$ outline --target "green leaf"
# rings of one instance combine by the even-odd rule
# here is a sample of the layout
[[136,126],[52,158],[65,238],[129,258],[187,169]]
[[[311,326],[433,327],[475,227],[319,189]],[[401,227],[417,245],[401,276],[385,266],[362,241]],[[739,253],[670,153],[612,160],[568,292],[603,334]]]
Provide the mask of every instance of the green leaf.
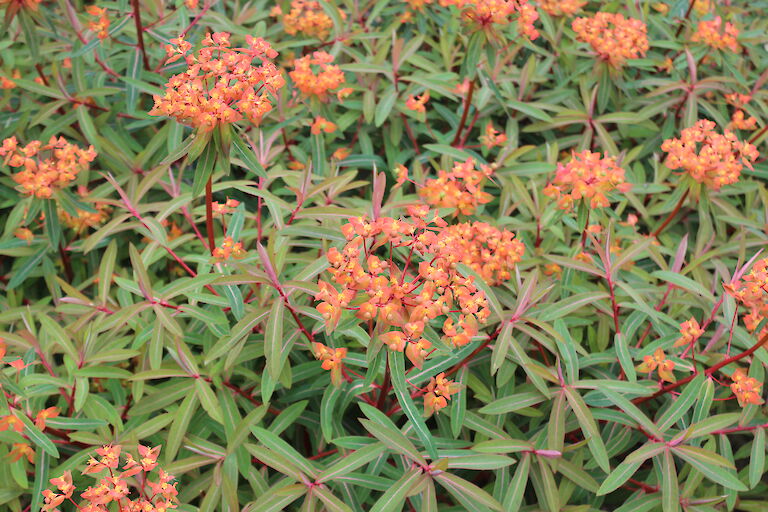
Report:
[[276,434],[260,427],[254,426],[250,430],[262,444],[274,452],[283,456],[299,469],[305,474],[314,478],[317,474],[317,471],[310,461],[304,457],[294,448],[288,443],[282,439]]
[[527,485],[531,461],[531,454],[525,454],[522,458],[513,476],[511,484],[504,497],[503,506],[503,510],[510,512],[515,512],[519,509],[522,502],[524,493]]
[[406,472],[380,497],[370,510],[370,512],[400,512],[402,509],[402,505],[410,489],[420,481],[424,476],[420,468],[412,468]]
[[366,429],[377,439],[381,441],[390,448],[423,465],[427,465],[425,460],[410,440],[398,430],[385,425],[364,419],[359,420]]
[[426,425],[421,412],[416,406],[411,397],[409,389],[406,382],[404,366],[404,354],[400,352],[388,351],[392,384],[399,403],[403,411],[409,419],[416,433],[422,442],[432,460],[436,461],[438,458],[437,450],[431,432]]
[[478,411],[482,414],[504,414],[520,410],[541,403],[547,398],[537,391],[529,391],[511,395],[495,400],[483,407]]
[[501,504],[485,491],[474,484],[455,475],[448,473],[441,473],[434,476],[435,480],[466,507],[470,510],[484,510],[483,507],[498,511],[502,510]]
[[11,275],[11,277],[7,285],[7,290],[15,289],[25,281],[32,271],[34,271],[40,263],[48,250],[47,246],[41,247],[30,256],[22,259],[22,263]]
[[604,386],[596,388],[602,393],[615,405],[625,412],[649,433],[660,439],[664,438],[663,434],[656,424],[646,417],[644,413],[627,399],[621,395],[608,389]]
[[357,450],[348,455],[342,457],[336,462],[320,473],[316,478],[316,482],[320,482],[331,481],[335,478],[349,473],[375,459],[382,455],[386,450],[387,446],[380,443],[374,443]]
[[278,299],[274,301],[272,308],[267,321],[264,339],[264,347],[268,370],[272,379],[278,380],[283,366],[283,360],[281,357],[282,348],[285,342],[283,335],[284,302]]
[[597,494],[599,496],[613,492],[627,481],[638,470],[642,463],[641,462],[633,463],[622,462],[608,475],[598,489]]
[[661,416],[657,419],[656,424],[662,432],[668,429],[688,412],[688,411],[696,402],[701,392],[705,390],[703,386],[704,375],[700,374],[688,383],[683,391],[671,404]]
[[679,500],[679,493],[677,473],[672,453],[670,450],[666,450],[662,458],[662,479],[661,483],[662,499],[662,504],[663,512],[678,512],[680,507]]
[[765,428],[757,428],[754,432],[754,437],[749,465],[749,487],[752,489],[756,487],[761,481],[765,470],[765,461],[766,441]]
[[31,495],[31,499],[30,510],[40,510],[43,499],[42,492],[49,486],[49,477],[48,477],[50,461],[48,452],[42,450],[36,453],[35,468],[35,478]]
[[259,162],[254,152],[242,139],[240,135],[237,135],[232,138],[232,144],[230,158],[237,158],[244,164],[246,169],[262,178],[267,178],[267,174],[263,166]]
[[678,446],[671,449],[675,454],[689,463],[706,477],[714,482],[718,483],[729,489],[741,492],[748,490],[747,486],[739,480],[732,469],[728,469],[733,467],[729,461],[716,453],[700,448],[689,446]]
[[397,99],[397,92],[394,85],[390,85],[381,96],[375,110],[374,125],[379,128],[387,119],[394,106]]
[[186,433],[191,420],[197,409],[198,403],[197,393],[188,393],[176,411],[174,420],[168,432],[167,440],[163,450],[166,463],[170,463],[174,460]]
[[55,444],[51,441],[49,437],[39,430],[25,414],[16,414],[16,417],[20,419],[25,425],[24,433],[29,439],[34,444],[40,448],[50,456],[54,458],[59,458],[59,453]]
[[651,276],[659,279],[664,282],[671,284],[700,296],[708,302],[706,303],[712,303],[716,302],[716,299],[709,290],[699,283],[690,278],[678,273],[667,271],[659,270],[652,273]]
[[223,415],[221,407],[213,391],[208,383],[202,378],[196,378],[195,385],[198,398],[202,406],[211,418],[219,423],[223,423]]
[[513,100],[507,100],[506,105],[511,108],[539,120],[546,122],[553,122],[553,119],[545,112],[539,108],[535,107],[531,104]]
[[192,191],[192,197],[199,197],[202,193],[208,181],[212,175],[215,163],[218,157],[218,151],[214,143],[209,142],[206,146],[197,162],[195,167]]
[[597,463],[606,473],[610,473],[610,466],[606,449],[596,422],[588,407],[579,394],[572,387],[565,387],[564,392],[569,404],[576,415],[582,431],[587,439],[589,449],[595,458]]

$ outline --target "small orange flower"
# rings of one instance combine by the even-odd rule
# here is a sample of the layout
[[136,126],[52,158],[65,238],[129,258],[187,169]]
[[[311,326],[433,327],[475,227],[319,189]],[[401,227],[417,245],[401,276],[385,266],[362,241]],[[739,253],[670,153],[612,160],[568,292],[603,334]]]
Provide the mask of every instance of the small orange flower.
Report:
[[649,48],[646,25],[640,20],[632,18],[626,18],[620,13],[597,12],[594,16],[577,18],[572,23],[572,27],[578,39],[590,45],[600,58],[616,68],[620,67],[629,59],[634,59],[644,56]]
[[728,129],[753,130],[757,127],[757,120],[754,116],[750,116],[747,118],[745,118],[745,114],[743,110],[737,110],[732,116],[731,121],[728,125]]
[[736,54],[741,50],[737,40],[739,33],[738,29],[730,22],[723,23],[721,16],[717,16],[712,20],[699,22],[697,29],[691,39],[694,42],[700,42],[706,44],[712,48],[721,50],[727,48]]
[[343,360],[347,355],[347,348],[331,348],[316,342],[313,346],[316,359],[322,360],[322,368],[331,372],[331,381],[333,385],[338,387],[341,383],[343,368]]
[[203,47],[195,53],[189,54],[192,45],[181,36],[175,39],[166,48],[168,56],[167,64],[184,57],[188,65],[187,71],[173,76],[166,85],[164,96],[154,95],[155,104],[149,115],[175,117],[178,121],[206,131],[213,130],[218,124],[231,124],[246,118],[256,125],[272,108],[270,94],[275,94],[285,83],[283,76],[272,60],[279,55],[264,39],[246,36],[246,47],[242,48],[232,46],[229,33],[220,32],[212,34],[207,34],[203,41]]
[[551,264],[546,264],[543,271],[544,275],[550,276],[554,275],[558,275],[562,273],[562,267],[555,263],[549,263]]
[[214,213],[222,215],[232,213],[232,210],[238,207],[240,203],[238,200],[227,198],[223,204],[216,201],[212,202],[212,209]]
[[46,420],[48,419],[55,418],[59,416],[59,409],[56,407],[49,407],[38,412],[35,419],[35,425],[39,430],[44,430],[46,426]]
[[677,340],[673,346],[677,347],[691,344],[698,340],[704,332],[695,318],[691,317],[692,318],[680,324],[680,331],[681,337]]
[[751,169],[751,164],[759,156],[755,146],[747,142],[740,142],[732,132],[726,129],[722,135],[715,132],[715,123],[708,120],[699,120],[694,126],[682,130],[681,137],[665,140],[660,148],[668,154],[664,164],[671,169],[683,169],[696,181],[718,191],[722,186],[734,183],[738,180],[742,169],[745,165]]
[[184,3],[186,8],[190,10],[194,10],[198,8],[199,4],[199,0],[185,0]]
[[311,133],[315,135],[320,134],[323,132],[328,133],[333,133],[337,128],[336,124],[332,123],[323,117],[319,116],[315,118],[315,119],[311,127]]
[[427,392],[424,396],[425,417],[428,417],[441,409],[445,408],[452,395],[459,391],[459,385],[450,380],[445,377],[445,371],[432,378],[427,387]]
[[421,113],[426,113],[426,104],[430,96],[429,91],[425,91],[422,95],[417,97],[413,95],[409,96],[406,102],[406,108],[413,111]]
[[[739,280],[724,285],[724,289],[749,311],[743,318],[746,328],[750,331],[755,332],[762,320],[768,316],[768,257],[755,262],[750,271]],[[768,335],[768,325],[757,336]]]
[[761,391],[762,383],[753,378],[746,375],[742,369],[737,369],[731,376],[733,383],[729,386],[738,399],[739,405],[743,407],[748,404],[761,405],[764,401],[761,396]]
[[484,135],[479,138],[482,145],[489,149],[495,146],[500,146],[507,142],[507,138],[506,134],[500,132],[494,128],[493,124],[489,121],[486,126]]
[[86,12],[91,16],[92,16],[96,19],[89,22],[89,29],[96,33],[99,39],[105,39],[109,36],[108,30],[110,25],[110,21],[107,15],[107,9],[95,5],[91,5],[86,8]]
[[666,356],[661,348],[658,348],[652,356],[644,356],[643,362],[636,367],[637,371],[644,373],[650,373],[658,369],[659,377],[663,380],[669,382],[675,382],[676,380],[672,372],[674,370],[675,366],[674,362],[666,359]]
[[25,240],[29,245],[34,238],[34,234],[30,229],[22,227],[23,228],[18,228],[14,231],[14,235],[21,240]]
[[332,157],[337,160],[344,160],[349,157],[350,153],[351,155],[351,150],[348,148],[343,147],[337,149],[333,152]]
[[346,98],[351,95],[354,91],[355,90],[350,87],[346,87],[341,89],[336,93],[337,98],[341,103]]
[[513,21],[511,17],[517,12],[518,31],[530,40],[536,39],[540,33],[534,28],[534,23],[538,18],[538,14],[534,6],[528,3],[528,0],[439,0],[440,6],[454,5],[463,10],[463,16],[484,29],[494,24],[505,25]]
[[558,207],[565,210],[570,210],[576,202],[582,199],[589,199],[591,208],[607,207],[611,204],[605,195],[613,191],[626,192],[631,188],[631,184],[626,182],[624,170],[617,165],[615,159],[585,150],[579,153],[573,153],[571,161],[567,164],[559,164],[553,182],[546,186],[543,192],[547,196],[558,199]]
[[0,432],[12,429],[19,433],[23,432],[24,428],[24,423],[17,417],[12,413],[2,417],[0,417]]
[[16,462],[22,458],[26,457],[30,464],[34,464],[35,451],[29,444],[23,443],[13,443],[10,451],[8,455],[11,461],[12,462]]

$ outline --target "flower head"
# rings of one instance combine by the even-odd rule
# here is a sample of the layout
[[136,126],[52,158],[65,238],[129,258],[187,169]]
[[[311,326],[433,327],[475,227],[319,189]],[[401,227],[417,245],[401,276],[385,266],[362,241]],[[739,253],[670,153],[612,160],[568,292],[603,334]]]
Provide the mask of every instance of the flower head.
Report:
[[736,369],[731,376],[733,382],[730,386],[732,391],[737,398],[740,406],[750,405],[748,404],[760,405],[765,403],[761,396],[761,391],[762,383],[753,378],[746,375],[742,369]]
[[430,416],[441,409],[445,408],[452,395],[459,391],[459,385],[446,378],[444,371],[431,379],[427,387],[427,392],[424,397],[425,416]]
[[184,57],[188,66],[187,71],[173,76],[166,85],[164,96],[154,96],[155,104],[149,115],[168,116],[205,131],[210,131],[220,124],[231,124],[239,121],[245,117],[253,123],[258,124],[262,118],[272,107],[270,96],[285,85],[285,80],[272,60],[279,54],[262,38],[246,37],[246,47],[235,47],[230,43],[230,33],[220,32],[206,35],[202,48],[195,53],[190,53],[191,45],[181,36],[173,40],[166,48],[169,57],[167,64]]
[[502,133],[495,129],[492,122],[489,121],[486,126],[484,131],[484,135],[480,136],[480,141],[482,145],[489,149],[495,146],[500,146],[506,143],[507,139],[506,134]]
[[20,185],[22,193],[41,198],[50,198],[54,192],[69,185],[79,173],[89,168],[89,164],[95,159],[96,153],[92,145],[87,149],[83,149],[73,144],[69,144],[63,137],[52,137],[48,143],[44,145],[41,141],[34,140],[25,146],[19,146],[15,136],[4,140],[0,149],[0,157],[4,157],[4,164],[20,170],[13,176],[13,180]]
[[421,96],[410,95],[406,102],[406,108],[413,111],[421,113],[426,113],[426,104],[430,96],[429,91],[425,91]]
[[106,9],[95,5],[91,5],[86,8],[86,12],[95,19],[91,20],[89,23],[89,29],[96,33],[99,39],[106,39],[109,35],[108,30],[110,25],[110,21]]
[[44,430],[46,426],[46,420],[48,419],[55,418],[59,416],[59,409],[56,407],[49,407],[38,412],[35,418],[35,425],[39,430]]
[[539,0],[538,5],[543,10],[552,16],[570,16],[578,12],[588,2],[585,0]]
[[643,362],[636,367],[637,371],[644,373],[650,373],[658,369],[658,374],[661,379],[668,382],[675,382],[676,380],[672,372],[675,366],[674,362],[667,359],[664,351],[660,348],[658,348],[653,355],[645,356],[644,355]]
[[454,5],[461,9],[464,17],[483,28],[487,28],[494,24],[505,25],[514,21],[513,15],[517,14],[518,31],[533,41],[539,35],[533,24],[538,18],[538,14],[533,6],[526,0],[440,0],[440,6]]
[[456,163],[451,171],[438,170],[438,178],[427,179],[423,187],[419,188],[419,195],[431,206],[442,208],[454,208],[457,214],[473,215],[478,206],[490,202],[492,196],[483,190],[484,181],[493,174],[493,169],[486,165],[481,165],[479,170],[475,168],[474,160],[470,158],[462,163]]
[[634,59],[645,55],[649,48],[646,25],[640,20],[632,18],[626,18],[620,13],[597,12],[593,17],[581,17],[574,20],[572,26],[578,40],[589,44],[602,60],[617,68],[622,66],[629,59]]
[[315,357],[322,361],[322,368],[331,372],[331,380],[333,385],[338,387],[341,383],[343,368],[343,360],[347,355],[347,348],[331,348],[316,342],[313,346]]
[[319,134],[323,132],[327,133],[331,133],[335,132],[337,128],[336,124],[333,123],[321,116],[315,117],[315,119],[311,127],[311,134]]
[[623,193],[629,191],[631,184],[625,181],[625,174],[623,169],[617,165],[615,159],[585,150],[579,153],[573,153],[571,161],[566,164],[559,163],[554,180],[544,190],[544,194],[557,199],[559,208],[566,210],[570,210],[576,202],[582,199],[589,199],[591,208],[607,207],[610,203],[606,194],[615,190]]
[[18,433],[23,432],[24,428],[24,423],[14,414],[12,413],[7,415],[0,417],[0,432],[12,429]]
[[740,47],[737,40],[739,33],[738,29],[730,22],[723,23],[721,16],[717,16],[712,20],[698,22],[697,30],[690,39],[694,42],[700,42],[709,46],[712,48],[721,50],[727,48],[736,53],[740,52]]
[[25,457],[26,457],[30,464],[34,464],[35,451],[29,444],[25,443],[13,443],[10,451],[8,455],[11,461],[11,462],[15,462]]
[[[755,331],[763,320],[768,317],[768,257],[755,262],[750,271],[740,279],[724,285],[725,290],[747,309],[748,313],[743,318],[745,325],[749,331]],[[768,325],[759,333],[761,337],[768,334]]]
[[326,97],[328,92],[341,86],[345,81],[344,75],[339,66],[332,64],[335,58],[326,52],[321,51],[317,51],[312,54],[302,57],[294,61],[294,69],[289,74],[295,85],[300,91],[306,95],[315,95],[323,99]]
[[320,3],[316,1],[298,0],[292,0],[289,13],[283,14],[278,6],[274,14],[278,16],[282,15],[282,20],[285,32],[290,35],[295,35],[301,33],[310,37],[315,37],[322,40],[327,37],[333,25],[333,21],[325,12]]
[[231,258],[240,259],[246,256],[246,252],[241,242],[236,242],[230,237],[225,237],[221,246],[214,248],[212,255],[216,260],[221,261],[227,260]]
[[668,139],[663,142],[661,149],[668,153],[665,163],[670,169],[683,169],[696,181],[716,190],[725,185],[735,183],[738,179],[744,164],[751,169],[751,163],[757,159],[758,153],[755,147],[747,142],[740,142],[732,132],[726,129],[722,135],[715,132],[715,123],[708,120],[699,120],[694,126],[682,130],[681,137]]
[[695,318],[691,317],[690,319],[680,324],[680,329],[679,331],[681,335],[673,346],[676,347],[693,344],[696,341],[703,335],[704,331],[700,326],[698,322]]

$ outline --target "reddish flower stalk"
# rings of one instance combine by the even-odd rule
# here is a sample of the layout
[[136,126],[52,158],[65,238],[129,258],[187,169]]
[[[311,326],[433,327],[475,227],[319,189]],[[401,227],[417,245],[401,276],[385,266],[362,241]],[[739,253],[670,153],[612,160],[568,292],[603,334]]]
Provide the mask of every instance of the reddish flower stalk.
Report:
[[680,210],[689,193],[690,189],[687,189],[674,208],[667,217],[662,224],[653,231],[650,236],[655,238],[665,229],[674,218]]
[[464,108],[456,134],[452,142],[451,141],[451,146],[457,146],[461,139],[461,135],[463,130],[466,123],[467,118],[473,95],[475,85],[474,81],[470,81],[466,98],[465,96]]

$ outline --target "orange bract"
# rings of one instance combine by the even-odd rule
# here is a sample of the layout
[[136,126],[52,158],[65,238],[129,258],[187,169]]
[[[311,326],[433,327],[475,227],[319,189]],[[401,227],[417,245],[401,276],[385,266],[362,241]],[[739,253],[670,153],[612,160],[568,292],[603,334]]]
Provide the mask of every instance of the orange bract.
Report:
[[313,344],[313,348],[316,358],[322,361],[322,368],[331,372],[331,381],[333,385],[338,386],[341,384],[342,373],[343,369],[343,360],[347,355],[347,348],[331,348],[317,342]]
[[740,47],[737,40],[739,33],[738,29],[730,22],[723,23],[721,16],[717,16],[712,20],[698,22],[697,30],[690,39],[694,42],[700,42],[716,49],[723,49],[727,48],[734,52],[740,52]]
[[533,6],[529,4],[527,0],[440,0],[440,6],[454,5],[463,11],[464,17],[483,27],[487,27],[493,24],[505,25],[510,23],[512,14],[518,13],[518,31],[533,41],[539,34],[532,24],[538,19],[538,14]]
[[696,181],[704,184],[708,187],[717,190],[723,186],[737,182],[744,164],[751,169],[751,163],[757,159],[758,153],[755,147],[747,142],[740,142],[732,132],[726,129],[722,135],[715,132],[715,123],[708,120],[700,120],[693,126],[683,130],[680,138],[667,139],[662,143],[661,149],[668,153],[665,163],[670,169],[683,169]]
[[207,35],[203,41],[203,47],[195,53],[190,54],[191,44],[180,37],[172,40],[166,48],[169,63],[184,57],[188,66],[187,71],[173,76],[166,85],[166,93],[162,96],[154,96],[155,106],[149,113],[153,115],[174,117],[179,121],[208,132],[218,125],[238,122],[245,116],[256,125],[272,107],[270,96],[286,84],[282,74],[272,61],[278,54],[264,39],[246,36],[247,48],[232,47],[229,33],[221,32]]
[[315,119],[311,127],[311,133],[316,135],[323,132],[328,133],[333,133],[337,128],[336,124],[333,123],[321,116],[315,117]]
[[484,181],[494,173],[491,166],[481,164],[480,169],[475,169],[474,160],[470,159],[462,163],[456,163],[451,171],[438,170],[438,178],[427,179],[423,187],[419,188],[419,195],[431,206],[441,208],[454,208],[456,214],[472,215],[479,205],[485,204],[491,201],[492,196],[483,190]]
[[626,182],[624,170],[616,164],[616,159],[586,150],[579,153],[573,153],[571,161],[566,164],[559,163],[554,180],[544,190],[544,194],[558,200],[558,207],[569,211],[577,201],[583,199],[589,199],[591,208],[607,207],[610,203],[606,195],[615,190],[623,193],[629,191],[631,184]]
[[[328,91],[341,86],[344,82],[344,74],[341,70],[338,65],[332,64],[334,57],[326,52],[320,51],[316,51],[311,55],[307,55],[294,61],[294,69],[289,74],[295,85],[301,92],[307,95],[315,95],[323,99],[326,97]],[[316,67],[317,71],[313,70],[312,65]]]
[[691,317],[690,319],[680,324],[680,331],[681,337],[677,340],[673,346],[675,347],[687,345],[693,343],[700,338],[704,331],[700,326],[698,322],[695,318]]
[[85,9],[88,14],[96,19],[89,22],[89,29],[96,33],[99,39],[105,39],[109,36],[108,30],[110,25],[110,21],[107,15],[107,9],[94,5],[90,5]]
[[502,133],[495,129],[492,122],[490,120],[486,126],[484,131],[484,135],[481,135],[479,139],[482,145],[489,149],[495,146],[500,146],[506,143],[507,139],[506,134]]
[[629,59],[634,59],[645,55],[649,48],[646,25],[642,21],[632,18],[625,18],[621,13],[613,13],[599,12],[592,17],[583,17],[575,19],[572,23],[572,27],[576,34],[578,40],[588,43],[598,55],[600,59],[604,60],[614,67],[620,67]]
[[23,193],[41,198],[50,198],[55,191],[65,187],[71,183],[81,171],[87,170],[96,156],[93,146],[83,149],[73,144],[68,144],[63,137],[58,138],[52,137],[48,144],[43,145],[41,141],[34,140],[25,146],[19,146],[15,136],[4,140],[0,152],[0,157],[4,157],[4,163],[14,168],[22,168],[19,172],[13,175],[13,180],[20,185]]
[[406,103],[406,107],[411,110],[422,113],[426,112],[426,104],[430,96],[429,91],[425,91],[421,96],[410,95],[407,99]]

